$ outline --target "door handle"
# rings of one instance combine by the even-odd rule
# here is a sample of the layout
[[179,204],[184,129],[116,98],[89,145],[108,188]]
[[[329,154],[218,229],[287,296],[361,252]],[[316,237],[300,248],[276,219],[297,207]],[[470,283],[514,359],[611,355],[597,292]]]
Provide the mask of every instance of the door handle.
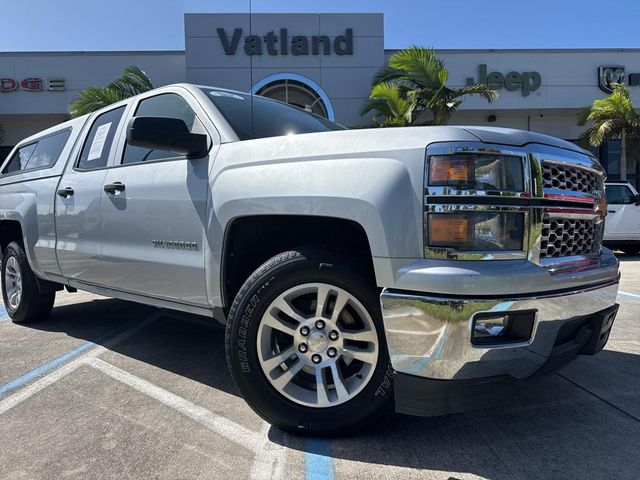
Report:
[[125,185],[120,182],[115,182],[113,183],[104,185],[103,190],[107,193],[115,194],[115,193],[124,191],[125,189]]
[[63,189],[59,189],[57,192],[58,195],[63,198],[66,198],[73,195],[74,193],[74,189],[70,187],[67,187]]

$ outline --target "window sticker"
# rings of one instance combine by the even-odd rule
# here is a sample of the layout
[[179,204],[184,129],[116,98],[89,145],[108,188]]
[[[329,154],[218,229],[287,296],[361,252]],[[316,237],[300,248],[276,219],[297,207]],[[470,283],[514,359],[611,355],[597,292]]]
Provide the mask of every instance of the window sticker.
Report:
[[111,126],[112,121],[97,128],[88,156],[87,161],[95,160],[101,158],[105,142]]

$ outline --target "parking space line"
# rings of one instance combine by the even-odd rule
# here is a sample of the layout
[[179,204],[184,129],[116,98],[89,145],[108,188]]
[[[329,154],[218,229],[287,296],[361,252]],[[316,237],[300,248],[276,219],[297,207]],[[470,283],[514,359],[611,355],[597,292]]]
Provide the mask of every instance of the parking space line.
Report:
[[334,480],[334,467],[332,453],[332,446],[330,441],[325,439],[318,439],[310,438],[305,441],[305,476],[306,480]]
[[76,356],[100,342],[113,336],[130,327],[132,323],[129,323],[98,337],[92,341],[88,341],[76,348],[64,354],[57,357],[29,372],[5,384],[0,386],[0,395],[8,392],[25,384],[47,372],[65,363]]
[[[252,469],[250,479],[278,479],[282,478],[286,462],[286,449],[281,445],[276,444],[269,439],[269,432],[272,426],[265,421],[261,433],[262,445],[259,452],[256,455]],[[277,458],[279,460],[274,462]]]
[[266,443],[263,439],[267,434],[268,430],[263,429],[262,434],[250,430],[222,416],[217,415],[210,411],[162,388],[97,358],[86,359],[87,364],[149,397],[154,399],[193,420],[219,435],[241,446],[250,450],[257,456],[251,472],[251,479],[264,480],[277,478],[282,471],[283,457],[284,450],[277,448],[265,448]]
[[[44,364],[39,367],[1,386],[0,387],[0,394],[3,394],[21,386],[49,371],[65,363],[91,347],[97,345],[94,342],[88,341],[76,348]],[[106,335],[107,338],[110,335]]]
[[[109,340],[102,345],[97,346],[94,342],[86,342],[91,346],[95,347],[74,360],[59,367],[52,372],[13,394],[0,401],[0,414],[2,414],[64,377],[78,368],[88,359],[98,356],[108,350],[109,345],[114,345],[121,342],[154,321],[157,317],[155,316],[146,320],[140,322],[129,328],[124,327],[119,329]],[[13,385],[12,388],[16,388],[36,378],[37,375],[33,372],[39,371],[39,375],[64,363],[57,361],[62,357],[59,357],[27,374],[22,376],[6,385]],[[69,354],[74,353],[78,355],[80,347],[62,356],[68,359],[73,358]],[[42,368],[51,364],[50,368],[44,369]],[[88,349],[84,347],[82,351]]]
[[626,292],[620,291],[618,291],[618,296],[620,296],[623,298],[631,300],[640,302],[640,295],[638,295]]

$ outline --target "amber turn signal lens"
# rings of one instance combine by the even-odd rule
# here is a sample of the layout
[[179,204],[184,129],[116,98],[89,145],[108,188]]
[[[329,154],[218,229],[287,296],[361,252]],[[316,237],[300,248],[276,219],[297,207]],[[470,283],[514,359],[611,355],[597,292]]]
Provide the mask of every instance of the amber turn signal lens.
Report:
[[465,159],[455,159],[444,157],[439,158],[435,157],[432,157],[430,163],[430,168],[429,177],[432,182],[447,184],[459,182],[465,182],[469,180],[469,173],[470,163]]
[[469,220],[464,217],[456,215],[436,215],[430,217],[429,224],[429,238],[432,244],[447,244],[466,243],[469,239],[468,235],[469,231]]

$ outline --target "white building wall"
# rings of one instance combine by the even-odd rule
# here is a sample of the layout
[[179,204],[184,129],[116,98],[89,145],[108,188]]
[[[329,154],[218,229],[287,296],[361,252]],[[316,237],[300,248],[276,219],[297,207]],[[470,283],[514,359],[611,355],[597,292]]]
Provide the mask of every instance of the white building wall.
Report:
[[0,53],[0,78],[11,78],[19,82],[25,78],[36,77],[44,79],[57,78],[65,78],[65,91],[48,91],[32,92],[19,89],[13,92],[0,92],[0,124],[5,131],[5,140],[3,145],[13,145],[21,139],[66,120],[69,104],[76,96],[78,91],[90,86],[104,86],[119,76],[128,65],[136,65],[142,68],[150,77],[154,85],[159,86],[184,81],[186,72],[185,67],[184,52],[44,52],[28,53]]
[[[384,62],[384,31],[382,14],[253,14],[250,19],[248,14],[185,14],[185,37],[187,81],[194,83],[247,91],[262,79],[275,74],[295,73],[304,76],[320,86],[330,99],[337,121],[346,125],[361,125],[363,121],[359,114],[360,108],[370,92],[370,82],[373,75]],[[277,35],[281,28],[287,28],[289,43],[294,35],[310,37],[316,35],[326,35],[332,40],[338,35],[344,35],[347,28],[353,28],[353,55],[328,54],[295,56],[289,51],[287,55],[268,55],[263,46],[262,55],[247,55],[244,50],[246,36],[252,34],[261,37],[272,31]],[[241,28],[243,32],[236,51],[233,55],[225,54],[217,28],[224,28],[227,37],[231,37],[235,28]]]

